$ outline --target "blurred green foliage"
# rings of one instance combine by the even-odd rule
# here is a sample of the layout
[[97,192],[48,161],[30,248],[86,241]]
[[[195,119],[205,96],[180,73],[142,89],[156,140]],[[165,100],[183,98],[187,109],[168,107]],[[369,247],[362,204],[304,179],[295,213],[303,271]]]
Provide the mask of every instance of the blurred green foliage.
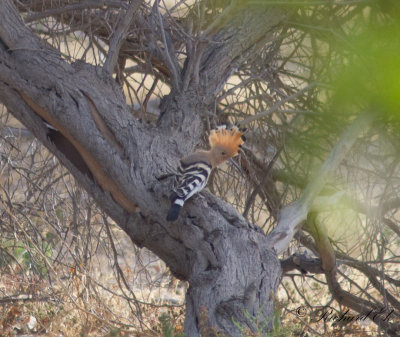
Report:
[[[398,138],[400,123],[400,1],[382,0],[372,0],[345,6],[346,1],[341,1],[342,5],[337,5],[335,10],[327,6],[310,6],[314,1],[307,1],[307,5],[300,6],[298,19],[293,26],[302,28],[306,37],[304,45],[308,46],[307,52],[310,57],[303,65],[304,69],[310,69],[309,81],[305,84],[314,83],[315,87],[308,91],[308,100],[303,106],[308,113],[298,115],[292,125],[292,129],[287,136],[285,146],[287,165],[291,165],[294,175],[307,180],[310,175],[326,156],[336,142],[339,136],[350,122],[359,115],[365,113],[374,113],[377,117],[374,126],[375,133],[382,132]],[[307,8],[314,9],[308,13]]]
[[335,93],[333,97],[332,106],[335,111],[346,111],[349,113],[353,113],[369,111],[382,114],[382,116],[400,118],[400,16],[395,20],[388,20],[382,17],[379,22],[375,22],[363,27],[363,31],[359,35],[349,36],[349,41],[352,47],[343,61],[344,66],[340,69],[331,69],[331,72],[338,72],[333,85]]
[[166,311],[165,313],[161,314],[159,318],[162,336],[165,337],[183,337],[186,335],[183,333],[176,333],[175,318],[172,312],[167,313]]
[[51,259],[54,249],[53,243],[51,239],[52,235],[46,236],[47,241],[41,241],[39,246],[35,246],[29,242],[28,243],[20,241],[9,240],[5,240],[0,243],[0,269],[2,269],[12,265],[13,263],[17,263],[20,267],[20,272],[24,272],[28,270],[41,277],[46,277],[49,271],[47,263],[44,259]]

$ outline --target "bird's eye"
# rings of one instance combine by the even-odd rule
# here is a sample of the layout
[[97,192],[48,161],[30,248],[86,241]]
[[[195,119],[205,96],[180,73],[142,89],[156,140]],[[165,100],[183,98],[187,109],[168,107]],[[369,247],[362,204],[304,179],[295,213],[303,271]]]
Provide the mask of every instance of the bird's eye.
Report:
[[227,155],[226,154],[223,150],[221,154],[223,155]]

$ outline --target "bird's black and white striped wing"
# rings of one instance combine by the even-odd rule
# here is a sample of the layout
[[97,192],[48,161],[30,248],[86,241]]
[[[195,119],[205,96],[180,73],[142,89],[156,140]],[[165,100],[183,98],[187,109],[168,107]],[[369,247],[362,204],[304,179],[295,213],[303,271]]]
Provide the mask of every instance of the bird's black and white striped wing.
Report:
[[180,210],[184,204],[184,202],[196,193],[200,192],[206,185],[212,168],[210,164],[202,161],[188,163],[181,161],[178,170],[178,174],[176,178],[176,186],[174,191],[171,196],[172,206],[168,214],[167,219],[169,221],[173,221],[178,218]]
[[200,192],[206,185],[211,171],[211,166],[204,162],[198,162],[191,164],[186,164],[181,162],[178,168],[177,185],[175,191],[177,198],[182,200],[184,202],[196,193]]

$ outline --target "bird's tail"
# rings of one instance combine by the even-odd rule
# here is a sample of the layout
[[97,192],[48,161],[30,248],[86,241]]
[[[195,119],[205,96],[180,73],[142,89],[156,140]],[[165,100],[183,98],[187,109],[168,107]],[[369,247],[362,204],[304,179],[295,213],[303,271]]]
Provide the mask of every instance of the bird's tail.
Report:
[[182,207],[182,205],[175,203],[173,203],[168,213],[166,220],[169,221],[174,221],[178,219],[180,211]]

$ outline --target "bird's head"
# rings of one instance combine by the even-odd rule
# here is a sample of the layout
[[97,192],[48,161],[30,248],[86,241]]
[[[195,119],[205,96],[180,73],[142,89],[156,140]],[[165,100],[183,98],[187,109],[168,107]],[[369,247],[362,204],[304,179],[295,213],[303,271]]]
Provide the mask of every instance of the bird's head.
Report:
[[213,158],[214,164],[213,166],[217,166],[225,161],[230,159],[238,154],[243,143],[245,139],[242,131],[238,127],[234,126],[228,130],[224,124],[215,129],[210,132],[209,141],[211,148],[210,150]]

